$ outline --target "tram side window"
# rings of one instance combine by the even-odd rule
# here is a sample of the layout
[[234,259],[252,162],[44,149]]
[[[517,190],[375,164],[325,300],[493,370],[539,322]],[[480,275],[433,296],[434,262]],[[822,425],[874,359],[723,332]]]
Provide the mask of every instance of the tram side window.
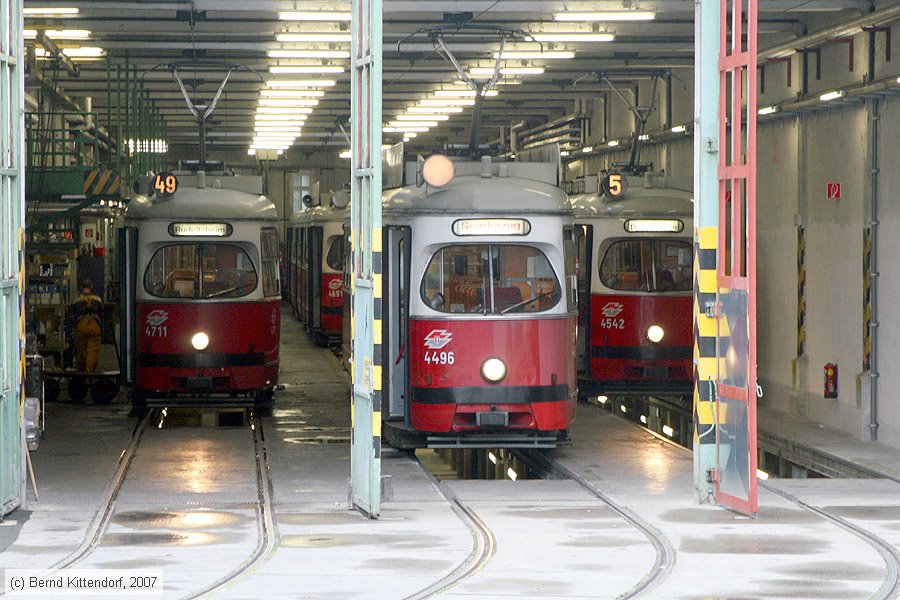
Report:
[[166,245],[156,251],[145,273],[144,282],[146,291],[155,296],[165,298],[194,299],[236,298],[248,295],[257,288],[257,274],[250,258],[242,248],[233,244],[191,243]]
[[342,236],[332,236],[330,244],[326,256],[326,263],[331,270],[339,272],[343,270],[344,266],[344,241]]
[[280,292],[280,284],[278,264],[279,252],[277,230],[274,228],[263,228],[261,234],[262,276],[263,274],[263,291],[265,296],[277,296]]
[[688,291],[692,289],[692,251],[689,243],[679,240],[651,239],[616,240],[607,250],[600,265],[600,276],[604,287],[619,291],[667,292],[672,291]]
[[431,308],[444,313],[497,314],[543,312],[557,305],[561,297],[559,280],[546,256],[540,249],[531,246],[498,244],[484,245],[473,244],[443,247],[434,254],[425,273],[422,284],[422,298]]

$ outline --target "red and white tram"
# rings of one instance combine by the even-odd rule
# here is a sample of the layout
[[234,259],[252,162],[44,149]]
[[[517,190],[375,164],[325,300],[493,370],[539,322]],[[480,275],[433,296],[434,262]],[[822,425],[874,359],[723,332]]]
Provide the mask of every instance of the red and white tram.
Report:
[[665,177],[651,175],[633,176],[617,173],[605,173],[587,185],[595,184],[598,190],[573,197],[578,251],[580,313],[579,324],[579,393],[583,397],[612,392],[690,393],[692,379],[693,201],[690,192],[665,187]]
[[261,194],[261,180],[255,177],[214,177],[203,173],[175,175],[168,173],[157,175],[147,195],[136,196],[129,204],[120,238],[123,297],[122,329],[125,381],[130,384],[134,407],[139,410],[150,404],[228,404],[253,402],[263,407],[271,405],[279,368],[280,306],[279,247],[274,204]]
[[307,326],[317,345],[324,345],[340,342],[342,336],[343,306],[343,275],[345,246],[344,226],[349,220],[349,193],[340,190],[333,195],[328,206],[319,206],[306,209],[292,217],[289,231],[288,266],[290,277],[289,299],[299,319]]
[[576,406],[575,342],[577,314],[575,300],[574,242],[571,209],[558,183],[558,163],[529,163],[455,162],[436,154],[420,165],[419,174],[425,185],[387,190],[383,198],[383,338],[382,375],[384,435],[393,445],[441,447],[552,447],[566,437]]

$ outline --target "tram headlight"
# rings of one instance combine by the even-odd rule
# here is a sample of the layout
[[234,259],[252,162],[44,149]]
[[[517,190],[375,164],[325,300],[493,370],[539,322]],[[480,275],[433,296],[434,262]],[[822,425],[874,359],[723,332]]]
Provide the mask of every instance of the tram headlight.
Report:
[[507,368],[504,362],[498,358],[489,358],[482,364],[481,371],[483,378],[490,383],[497,383],[503,380],[507,373]]
[[191,339],[191,343],[194,348],[199,351],[207,348],[209,343],[209,338],[207,334],[203,332],[197,332]]
[[654,343],[659,343],[663,338],[665,334],[663,328],[657,325],[651,325],[647,330],[646,335],[649,340]]

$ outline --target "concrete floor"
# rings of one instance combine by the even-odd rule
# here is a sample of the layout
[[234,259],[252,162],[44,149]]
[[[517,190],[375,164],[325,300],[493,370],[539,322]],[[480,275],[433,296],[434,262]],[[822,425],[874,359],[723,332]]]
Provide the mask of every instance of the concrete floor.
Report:
[[[394,482],[394,500],[384,503],[381,518],[374,522],[348,508],[349,412],[346,375],[331,352],[314,347],[293,318],[284,315],[282,373],[277,409],[263,423],[272,481],[273,547],[263,559],[214,595],[218,598],[408,598],[448,577],[473,558],[475,539],[460,509],[446,499],[449,492],[489,530],[492,545],[469,577],[436,593],[446,598],[615,598],[637,585],[653,567],[657,552],[645,536],[584,487],[572,480],[448,481],[444,493],[411,455],[386,449],[382,468]],[[576,444],[553,453],[561,461],[661,533],[675,551],[674,565],[660,583],[642,593],[644,598],[778,598],[837,599],[874,597],[885,578],[885,561],[871,544],[797,502],[807,502],[874,534],[900,548],[900,484],[876,480],[772,480],[760,495],[760,517],[751,520],[719,508],[693,503],[690,454],[594,407],[582,404],[572,433]],[[261,541],[253,431],[248,427],[169,426],[146,430],[98,543],[73,566],[82,569],[162,569],[165,579],[163,598],[190,598],[245,566]],[[104,497],[105,488],[135,424],[124,404],[102,406],[59,403],[49,406],[47,438],[33,457],[41,499],[12,514],[0,529],[0,568],[47,568],[68,557],[80,544]]]

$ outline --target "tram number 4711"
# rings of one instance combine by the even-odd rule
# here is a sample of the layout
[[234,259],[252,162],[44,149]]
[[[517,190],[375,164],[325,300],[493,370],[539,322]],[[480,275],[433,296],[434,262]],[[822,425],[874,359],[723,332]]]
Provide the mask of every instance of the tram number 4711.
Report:
[[145,335],[149,337],[167,337],[167,326],[158,326],[148,325],[145,330]]
[[455,362],[455,357],[453,352],[442,351],[442,352],[435,351],[429,352],[425,351],[424,359],[427,364],[444,365],[453,365]]

